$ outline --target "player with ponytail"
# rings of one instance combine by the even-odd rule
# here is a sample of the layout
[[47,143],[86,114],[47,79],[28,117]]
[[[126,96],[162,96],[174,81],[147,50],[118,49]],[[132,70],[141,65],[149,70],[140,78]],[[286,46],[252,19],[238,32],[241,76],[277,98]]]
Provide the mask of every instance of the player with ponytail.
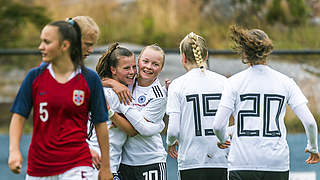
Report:
[[89,119],[89,111],[91,115],[91,120],[94,124],[99,142],[102,156],[101,157],[102,165],[100,169],[100,179],[107,180],[112,180],[112,175],[110,171],[109,160],[108,130],[105,122],[108,120],[107,108],[100,79],[95,72],[85,67],[83,62],[81,42],[81,33],[80,28],[74,20],[67,21],[56,21],[45,26],[42,30],[40,38],[41,42],[39,48],[42,55],[43,64],[31,70],[24,80],[21,86],[11,109],[12,115],[9,131],[10,143],[9,148],[10,150],[8,163],[11,170],[15,173],[20,173],[22,164],[22,157],[19,149],[19,145],[24,125],[33,107],[33,133],[28,155],[27,180],[45,180],[54,179],[61,180],[65,179],[76,180],[86,178],[91,180],[93,171],[91,157],[89,148],[86,142],[87,136],[87,123]]

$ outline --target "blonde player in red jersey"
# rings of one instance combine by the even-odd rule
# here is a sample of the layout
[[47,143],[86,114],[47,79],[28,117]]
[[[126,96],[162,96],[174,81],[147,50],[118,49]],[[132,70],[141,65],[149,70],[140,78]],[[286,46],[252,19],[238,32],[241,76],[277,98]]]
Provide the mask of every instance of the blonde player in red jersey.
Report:
[[290,78],[283,74],[274,70],[267,65],[267,58],[272,51],[273,45],[267,34],[259,29],[246,30],[236,26],[231,27],[232,36],[236,49],[239,50],[243,63],[250,65],[247,69],[234,75],[229,78],[223,93],[214,124],[214,131],[219,139],[218,146],[222,148],[229,147],[228,135],[225,132],[229,117],[232,113],[235,118],[235,131],[232,138],[230,149],[228,169],[230,180],[268,180],[272,179],[283,180],[289,180],[289,148],[286,139],[286,130],[284,120],[286,109],[286,104],[288,104],[304,125],[308,139],[308,143],[305,152],[310,153],[309,158],[305,162],[309,164],[318,163],[320,160],[317,141],[318,134],[317,129],[317,125],[313,116],[307,106],[307,100],[295,82]]
[[[196,179],[207,180],[215,179],[220,180],[227,180],[227,151],[219,149],[216,145],[218,140],[214,133],[212,128],[218,106],[226,79],[225,77],[221,75],[206,69],[206,61],[208,58],[208,50],[204,39],[195,33],[191,32],[181,41],[180,45],[181,63],[187,72],[183,75],[173,80],[169,87],[168,92],[167,113],[169,116],[169,122],[167,136],[168,154],[174,158],[178,158],[178,168],[181,180],[192,180]],[[178,153],[176,150],[178,145]]]

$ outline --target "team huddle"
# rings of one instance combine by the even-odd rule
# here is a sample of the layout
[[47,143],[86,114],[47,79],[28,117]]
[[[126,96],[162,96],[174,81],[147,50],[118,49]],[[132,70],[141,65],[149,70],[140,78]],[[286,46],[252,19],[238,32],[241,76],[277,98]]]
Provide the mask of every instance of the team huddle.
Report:
[[[84,66],[84,59],[91,54],[99,36],[99,28],[91,18],[86,16],[79,16],[65,20],[52,22],[43,28],[40,36],[41,42],[39,48],[42,55],[42,63],[28,73],[21,86],[11,109],[13,113],[9,130],[9,167],[15,173],[20,173],[23,161],[19,146],[24,124],[33,108],[33,133],[28,155],[26,180],[77,180],[81,179],[122,180],[167,180],[167,171],[166,162],[167,154],[178,160],[178,175],[180,180],[267,180],[272,179],[289,180],[289,149],[286,139],[286,130],[284,119],[287,103],[301,121],[305,129],[308,141],[305,151],[310,154],[305,163],[314,164],[320,161],[317,124],[307,105],[308,101],[298,86],[292,79],[268,66],[267,59],[273,49],[273,44],[266,33],[258,29],[245,30],[237,26],[231,26],[232,39],[243,61],[248,68],[228,78],[207,69],[208,49],[204,38],[191,32],[180,42],[181,63],[187,73],[162,86],[158,77],[165,64],[165,52],[156,44],[145,46],[137,58],[130,50],[116,43],[111,44],[104,54],[99,58],[95,72]],[[166,128],[163,118],[166,113],[169,117],[165,149],[160,133]],[[234,117],[234,125],[230,125],[230,116]]]

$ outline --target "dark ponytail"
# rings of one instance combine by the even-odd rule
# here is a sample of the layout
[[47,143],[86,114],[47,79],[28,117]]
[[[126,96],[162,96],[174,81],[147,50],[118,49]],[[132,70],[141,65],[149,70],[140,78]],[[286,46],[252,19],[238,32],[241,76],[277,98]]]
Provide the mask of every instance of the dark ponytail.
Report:
[[79,68],[83,69],[84,65],[83,59],[82,56],[81,35],[81,31],[79,26],[75,21],[71,20],[67,21],[69,22],[63,21],[56,21],[52,23],[49,24],[49,25],[58,27],[59,32],[61,36],[60,42],[66,40],[70,42],[70,56],[73,63],[75,67],[75,69]]
[[112,73],[110,69],[110,67],[114,67],[116,68],[118,66],[119,60],[121,56],[130,57],[134,55],[133,52],[132,52],[126,48],[120,46],[118,42],[111,44],[106,52],[100,57],[98,62],[96,66],[96,70],[100,78],[109,77],[107,78],[112,78]]

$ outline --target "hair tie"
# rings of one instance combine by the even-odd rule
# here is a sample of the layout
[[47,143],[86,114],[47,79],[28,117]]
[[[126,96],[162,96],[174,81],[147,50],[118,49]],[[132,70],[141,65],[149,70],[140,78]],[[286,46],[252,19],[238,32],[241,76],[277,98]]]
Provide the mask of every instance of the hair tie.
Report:
[[73,27],[75,23],[72,19],[73,18],[68,18],[68,23],[72,25]]

